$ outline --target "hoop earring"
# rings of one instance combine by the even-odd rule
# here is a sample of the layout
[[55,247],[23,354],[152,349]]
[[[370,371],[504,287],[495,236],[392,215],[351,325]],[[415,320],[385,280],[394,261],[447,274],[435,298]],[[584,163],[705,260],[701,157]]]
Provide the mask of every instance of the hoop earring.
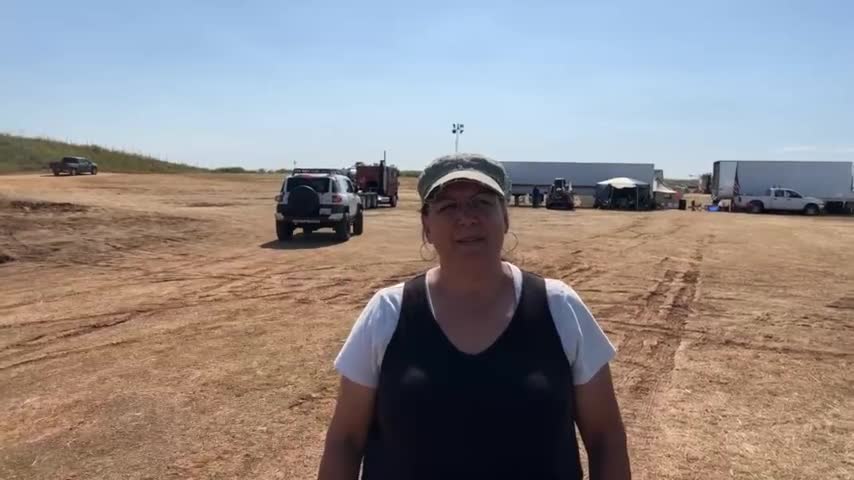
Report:
[[511,254],[515,251],[519,244],[519,240],[517,235],[512,231],[508,231],[508,234],[513,236],[514,242],[513,247],[505,250],[504,254],[507,255]]
[[427,245],[426,242],[422,242],[421,246],[419,250],[419,254],[422,260],[426,262],[431,262],[435,260],[436,258],[436,253],[437,252],[433,251],[433,256],[429,258],[424,254],[425,250],[430,253],[430,249]]

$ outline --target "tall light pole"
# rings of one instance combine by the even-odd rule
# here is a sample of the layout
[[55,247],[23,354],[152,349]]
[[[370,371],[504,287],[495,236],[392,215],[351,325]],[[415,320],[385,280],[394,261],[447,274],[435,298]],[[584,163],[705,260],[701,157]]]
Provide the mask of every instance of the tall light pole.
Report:
[[455,153],[458,153],[459,137],[463,132],[464,130],[464,125],[460,123],[460,124],[456,123],[452,124],[452,131],[455,135]]

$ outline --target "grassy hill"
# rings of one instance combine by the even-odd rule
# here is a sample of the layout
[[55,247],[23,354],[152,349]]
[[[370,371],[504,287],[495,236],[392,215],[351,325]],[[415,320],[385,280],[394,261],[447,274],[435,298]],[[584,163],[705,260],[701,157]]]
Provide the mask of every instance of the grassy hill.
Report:
[[143,155],[108,149],[95,145],[77,145],[49,139],[24,137],[0,133],[0,174],[5,173],[43,171],[50,162],[59,160],[64,156],[81,156],[86,157],[97,163],[101,172],[145,173],[174,173],[200,171],[205,170],[187,165],[163,161]]

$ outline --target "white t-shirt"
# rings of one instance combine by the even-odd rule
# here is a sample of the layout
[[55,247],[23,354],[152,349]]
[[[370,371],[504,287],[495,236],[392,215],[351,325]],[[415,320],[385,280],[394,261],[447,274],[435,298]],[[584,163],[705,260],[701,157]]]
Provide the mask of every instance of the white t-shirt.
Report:
[[[403,294],[404,284],[400,283],[377,292],[365,307],[356,321],[347,340],[335,361],[335,367],[339,373],[351,381],[367,387],[376,388],[385,351],[395,331],[400,314]],[[587,307],[573,289],[560,280],[545,279],[549,308],[567,358],[572,367],[574,384],[578,385],[586,383],[615,356],[615,350]],[[517,305],[521,296],[523,272],[513,264],[505,263],[512,271]]]

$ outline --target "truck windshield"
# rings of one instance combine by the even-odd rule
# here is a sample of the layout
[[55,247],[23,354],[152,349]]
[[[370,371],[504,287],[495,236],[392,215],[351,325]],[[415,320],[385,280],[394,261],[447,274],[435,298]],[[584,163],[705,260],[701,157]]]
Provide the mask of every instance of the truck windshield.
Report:
[[798,193],[794,191],[787,191],[788,195],[788,197],[793,198],[802,198],[802,196]]
[[317,192],[320,193],[329,193],[329,178],[325,177],[296,176],[298,177],[290,177],[287,181],[286,192],[290,192],[294,189],[300,186],[309,186]]

